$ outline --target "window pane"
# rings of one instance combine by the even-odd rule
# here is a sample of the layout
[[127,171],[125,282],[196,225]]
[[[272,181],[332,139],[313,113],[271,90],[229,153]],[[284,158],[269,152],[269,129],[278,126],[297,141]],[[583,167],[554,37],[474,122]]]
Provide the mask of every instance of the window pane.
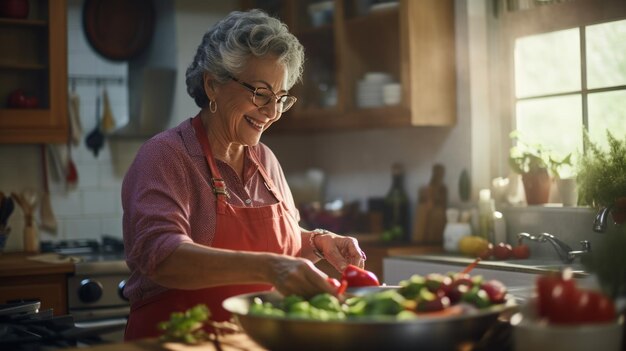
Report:
[[606,87],[611,86],[626,85],[626,20],[620,20],[586,27],[586,40],[587,70],[588,80],[587,84],[589,89]]
[[606,138],[606,129],[608,128],[614,136],[622,140],[626,135],[626,103],[626,91],[612,91],[610,92],[595,93],[588,95],[588,111],[589,131],[592,141],[604,147],[609,147]]
[[563,96],[525,100],[517,103],[517,128],[530,144],[541,144],[546,148],[553,151],[558,158],[562,158],[568,154],[582,150],[582,104],[580,95]]
[[580,91],[581,85],[579,28],[564,30],[517,39],[515,43],[515,76],[516,94],[518,98],[565,92]]

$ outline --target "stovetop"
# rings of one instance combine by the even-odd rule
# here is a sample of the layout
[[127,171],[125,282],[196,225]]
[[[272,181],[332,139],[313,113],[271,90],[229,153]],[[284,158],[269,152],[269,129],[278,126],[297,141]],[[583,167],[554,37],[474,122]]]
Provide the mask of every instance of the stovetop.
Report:
[[54,316],[51,309],[39,310],[40,301],[21,301],[5,304],[0,304],[0,350],[17,350],[30,351],[47,350],[74,347],[79,344],[97,344],[102,343],[100,335],[115,331],[122,327],[114,326],[85,328],[76,326],[74,319],[71,315]]
[[69,239],[57,241],[42,241],[40,246],[41,252],[52,252],[64,255],[79,256],[83,262],[91,262],[124,260],[124,245],[121,239],[108,235],[103,235],[101,240],[91,239]]

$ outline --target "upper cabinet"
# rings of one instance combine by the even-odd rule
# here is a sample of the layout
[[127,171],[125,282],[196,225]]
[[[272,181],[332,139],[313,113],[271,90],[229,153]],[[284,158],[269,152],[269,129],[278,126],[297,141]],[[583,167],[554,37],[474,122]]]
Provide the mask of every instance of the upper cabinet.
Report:
[[7,0],[0,10],[0,93],[0,143],[66,143],[68,134],[67,97],[67,8],[65,0]]
[[298,0],[251,0],[243,2],[247,8],[260,8],[284,21],[304,46],[306,58],[303,80],[292,88],[291,93],[299,98],[297,104],[282,117],[281,121],[272,126],[269,132],[320,131],[328,130],[416,126],[450,126],[456,123],[456,83],[454,29],[454,0],[404,0],[388,2],[361,0],[308,1]]

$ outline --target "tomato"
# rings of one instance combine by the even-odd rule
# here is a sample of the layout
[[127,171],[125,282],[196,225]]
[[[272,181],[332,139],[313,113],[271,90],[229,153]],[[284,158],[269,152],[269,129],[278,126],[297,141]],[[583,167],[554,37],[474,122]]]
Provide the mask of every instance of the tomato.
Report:
[[447,291],[449,291],[452,284],[452,279],[448,276],[441,274],[436,273],[432,273],[427,275],[425,281],[425,285],[428,290],[439,295],[446,295]]
[[527,259],[530,255],[530,250],[528,246],[524,244],[520,244],[512,248],[512,255],[514,258],[521,259]]
[[493,279],[488,281],[481,284],[481,289],[485,291],[487,294],[491,303],[494,304],[501,303],[505,301],[507,290],[505,285],[501,282],[497,280]]
[[36,108],[39,106],[39,102],[38,98],[34,96],[29,96],[31,97],[26,97],[23,107],[28,108]]
[[512,249],[511,245],[504,243],[500,243],[494,247],[493,251],[493,255],[496,259],[501,260],[505,260],[511,257],[512,253]]
[[582,289],[578,289],[575,282],[572,278],[571,270],[567,269],[560,273],[555,273],[542,276],[537,279],[537,286],[538,312],[541,317],[546,317],[550,323],[561,324],[602,323],[613,321],[616,316],[616,312],[614,304],[611,299],[599,292]]
[[365,270],[353,265],[348,265],[345,269],[342,275],[342,280],[346,280],[348,287],[376,286],[380,285],[379,281],[375,274],[369,271]]
[[587,304],[583,304],[582,298],[579,304],[583,309],[578,310],[581,322],[594,322],[601,323],[610,322],[616,318],[616,312],[614,304],[612,300],[599,292],[593,291],[584,291],[580,294],[585,296]]
[[[572,278],[570,273],[565,272],[561,273],[552,273],[544,275],[538,277],[536,282],[537,292],[537,304],[539,316],[547,318],[552,321],[555,315],[564,313],[561,306],[569,304],[572,308],[576,302],[574,292],[577,291],[575,282]],[[565,320],[564,316],[558,315],[555,320]],[[559,299],[555,306],[555,299]]]
[[8,107],[13,108],[18,108],[23,107],[26,103],[26,98],[27,100],[25,93],[22,89],[17,89],[13,91],[12,91],[8,97],[7,103]]
[[7,106],[10,108],[35,108],[39,106],[39,99],[34,96],[29,96],[21,89],[17,89],[12,91],[8,97],[7,102]]

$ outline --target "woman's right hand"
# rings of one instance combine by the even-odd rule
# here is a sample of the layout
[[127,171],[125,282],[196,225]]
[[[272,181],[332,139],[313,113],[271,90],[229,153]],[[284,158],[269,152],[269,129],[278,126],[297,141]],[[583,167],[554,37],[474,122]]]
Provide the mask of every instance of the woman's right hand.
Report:
[[310,297],[316,294],[325,293],[336,294],[336,288],[328,282],[327,275],[316,267],[310,260],[283,255],[274,255],[270,257],[269,272],[269,280],[282,295],[287,296],[293,294],[299,295],[305,297]]

